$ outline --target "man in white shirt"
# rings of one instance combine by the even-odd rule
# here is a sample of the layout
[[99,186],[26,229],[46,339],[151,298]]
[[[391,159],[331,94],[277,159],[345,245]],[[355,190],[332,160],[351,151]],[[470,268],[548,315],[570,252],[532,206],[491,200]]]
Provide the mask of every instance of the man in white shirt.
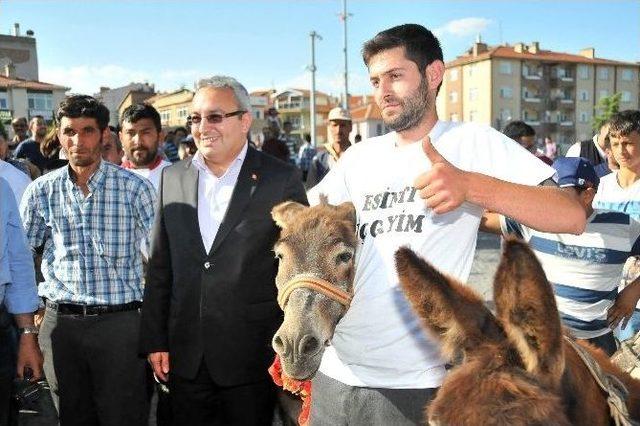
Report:
[[192,102],[190,119],[191,129],[198,151],[193,157],[175,164],[163,171],[142,311],[140,353],[146,353],[156,375],[169,383],[175,425],[269,425],[274,411],[275,389],[267,371],[274,357],[270,342],[282,320],[282,313],[276,301],[275,278],[278,264],[271,250],[279,232],[269,213],[276,204],[289,200],[307,203],[298,168],[249,147],[247,137],[252,121],[250,98],[245,88],[232,77],[217,76],[200,82]]
[[[619,169],[601,178],[600,185],[592,206],[597,209],[626,213],[638,220],[640,216],[640,110],[626,110],[613,115],[608,122],[608,134],[610,142],[610,148],[614,158],[619,165]],[[640,330],[640,303],[634,308],[628,306],[622,309],[627,315],[619,315],[627,317],[632,312],[631,318],[621,324],[620,328],[616,330],[617,337],[621,340],[625,340],[631,337]]]
[[410,246],[440,269],[464,282],[468,277],[474,254],[478,228],[484,208],[507,215],[532,227],[554,232],[582,233],[586,219],[582,207],[553,184],[554,170],[537,159],[516,143],[493,129],[473,124],[448,123],[437,120],[435,99],[444,74],[443,56],[438,40],[424,27],[409,23],[383,31],[364,45],[363,56],[385,125],[396,131],[353,145],[340,159],[323,180],[308,193],[313,204],[323,192],[334,203],[352,201],[359,217],[357,231],[361,244],[357,252],[353,302],[338,325],[312,385],[311,425],[343,424],[396,425],[423,423],[423,407],[433,396],[446,373],[435,341],[424,334],[398,284],[393,255],[400,246]]
[[587,159],[595,166],[607,162],[607,157],[605,143],[609,129],[608,123],[604,123],[596,134],[590,139],[575,143],[568,149],[565,156],[570,157],[582,157]]
[[120,138],[123,146],[126,158],[122,165],[125,169],[129,169],[133,172],[151,181],[154,187],[158,192],[162,170],[173,163],[164,160],[159,154],[158,148],[164,137],[162,130],[160,115],[154,107],[147,104],[142,103],[130,105],[122,112]]

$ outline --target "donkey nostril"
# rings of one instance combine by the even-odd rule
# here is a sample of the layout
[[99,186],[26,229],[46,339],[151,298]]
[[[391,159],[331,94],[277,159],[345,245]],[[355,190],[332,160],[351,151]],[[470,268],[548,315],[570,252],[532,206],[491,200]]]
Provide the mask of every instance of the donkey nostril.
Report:
[[300,350],[301,354],[306,355],[310,355],[314,354],[319,350],[320,344],[319,340],[312,336],[308,335],[302,338],[300,345]]
[[285,354],[286,352],[286,346],[284,342],[280,336],[276,335],[273,339],[273,345],[276,352],[280,354]]

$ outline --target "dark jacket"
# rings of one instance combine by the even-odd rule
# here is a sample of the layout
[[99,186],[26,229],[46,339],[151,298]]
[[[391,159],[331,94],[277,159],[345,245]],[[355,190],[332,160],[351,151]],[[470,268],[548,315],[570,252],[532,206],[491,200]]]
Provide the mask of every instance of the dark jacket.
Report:
[[282,319],[282,313],[276,301],[275,279],[277,264],[272,249],[279,232],[270,215],[271,208],[287,199],[307,204],[306,196],[297,169],[249,147],[226,214],[209,253],[205,252],[198,225],[197,201],[198,171],[189,158],[163,170],[157,213],[152,236],[152,243],[142,311],[140,342],[140,352],[145,353],[166,351],[170,353],[171,371],[187,379],[194,378],[203,357],[214,382],[221,386],[233,386],[265,379],[274,355],[270,342]]

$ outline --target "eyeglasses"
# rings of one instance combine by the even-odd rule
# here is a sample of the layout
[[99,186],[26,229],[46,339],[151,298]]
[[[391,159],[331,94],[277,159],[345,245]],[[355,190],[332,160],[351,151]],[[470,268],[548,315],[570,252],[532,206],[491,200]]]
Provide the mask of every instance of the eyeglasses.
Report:
[[[204,116],[204,119],[208,124],[217,124],[221,123],[224,119],[229,117],[241,115],[247,112],[243,110],[239,110],[225,114],[221,113],[214,113]],[[188,122],[192,124],[198,125],[202,122],[203,117],[199,116],[188,116],[187,118]]]

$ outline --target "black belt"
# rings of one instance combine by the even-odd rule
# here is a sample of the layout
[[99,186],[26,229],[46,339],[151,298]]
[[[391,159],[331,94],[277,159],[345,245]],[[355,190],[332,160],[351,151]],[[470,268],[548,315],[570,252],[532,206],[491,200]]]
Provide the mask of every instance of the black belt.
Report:
[[135,301],[124,304],[112,305],[87,305],[79,304],[57,303],[46,299],[46,307],[56,312],[60,315],[71,315],[92,316],[111,313],[137,310],[141,308],[143,302]]

